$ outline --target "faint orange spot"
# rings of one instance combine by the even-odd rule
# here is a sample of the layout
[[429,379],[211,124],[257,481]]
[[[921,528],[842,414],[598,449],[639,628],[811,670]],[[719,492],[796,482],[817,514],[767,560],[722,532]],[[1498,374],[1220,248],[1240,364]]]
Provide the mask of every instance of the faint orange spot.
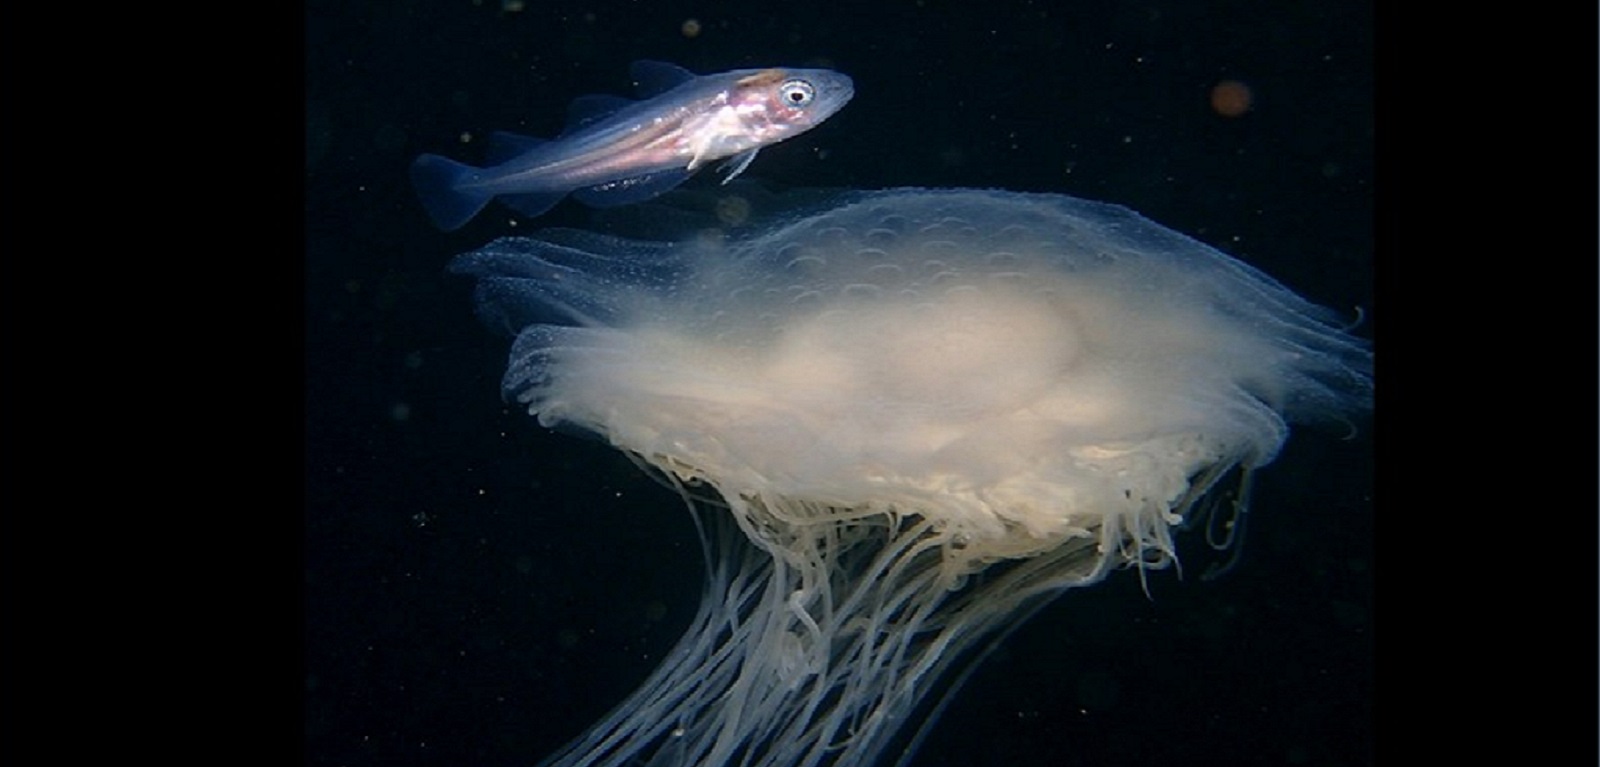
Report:
[[751,211],[751,204],[746,198],[736,195],[729,195],[717,199],[714,210],[719,222],[728,226],[740,226],[748,221]]
[[701,24],[697,19],[691,18],[684,21],[681,26],[681,32],[685,38],[696,38],[701,31]]
[[1223,80],[1213,87],[1210,96],[1210,100],[1213,110],[1222,116],[1231,118],[1240,116],[1251,110],[1253,99],[1253,94],[1250,88],[1242,82],[1235,80]]

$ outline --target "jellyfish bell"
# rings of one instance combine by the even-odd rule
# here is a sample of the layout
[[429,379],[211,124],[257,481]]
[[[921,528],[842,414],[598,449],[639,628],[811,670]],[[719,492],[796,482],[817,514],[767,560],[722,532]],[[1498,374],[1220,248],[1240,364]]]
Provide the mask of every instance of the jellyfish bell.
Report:
[[894,747],[909,755],[921,738],[904,725],[931,722],[959,664],[1054,594],[1099,580],[1118,567],[1158,568],[1174,561],[1173,532],[1224,476],[1270,463],[1295,421],[1336,420],[1371,406],[1371,354],[1335,317],[1240,261],[1116,206],[1045,194],[911,189],[843,194],[827,207],[723,236],[644,242],[564,229],[500,240],[456,260],[453,270],[480,278],[478,303],[485,318],[517,334],[503,388],[546,425],[576,427],[600,436],[682,488],[705,528],[708,583],[700,610],[678,647],[633,696],[548,761],[547,765],[632,764],[867,765]]

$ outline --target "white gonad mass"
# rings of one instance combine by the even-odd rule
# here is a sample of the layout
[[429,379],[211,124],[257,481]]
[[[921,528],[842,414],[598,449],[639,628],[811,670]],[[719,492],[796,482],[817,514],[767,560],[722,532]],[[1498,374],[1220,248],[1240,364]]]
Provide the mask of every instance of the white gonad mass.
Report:
[[702,603],[684,638],[631,697],[545,762],[549,765],[869,765],[909,755],[978,650],[1055,596],[1131,566],[1142,573],[1174,562],[1173,531],[1213,492],[1246,498],[1251,472],[1274,460],[1294,421],[1347,425],[1372,405],[1372,354],[1338,319],[1250,266],[1122,207],[1059,196],[993,191],[904,189],[846,194],[775,224],[673,241],[635,241],[569,229],[503,239],[457,259],[452,270],[479,278],[478,309],[490,323],[516,335],[503,388],[542,422],[593,432],[679,488],[702,524],[708,579]]

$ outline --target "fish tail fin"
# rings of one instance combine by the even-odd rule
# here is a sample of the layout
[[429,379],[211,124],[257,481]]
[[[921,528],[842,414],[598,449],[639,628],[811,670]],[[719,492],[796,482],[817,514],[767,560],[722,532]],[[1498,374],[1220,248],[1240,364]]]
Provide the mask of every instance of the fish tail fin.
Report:
[[479,169],[437,155],[423,154],[412,164],[410,174],[420,200],[429,216],[440,230],[452,231],[464,225],[493,199],[494,195],[460,190],[461,179]]

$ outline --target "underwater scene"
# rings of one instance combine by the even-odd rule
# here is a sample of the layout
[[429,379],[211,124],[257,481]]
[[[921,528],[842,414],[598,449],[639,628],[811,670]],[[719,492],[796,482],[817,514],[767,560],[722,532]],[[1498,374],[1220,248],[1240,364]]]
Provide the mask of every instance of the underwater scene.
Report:
[[306,5],[305,763],[315,765],[870,765],[1367,764],[1373,762],[1373,147],[1370,4],[1118,3],[883,4],[835,9],[797,5],[500,2]]

